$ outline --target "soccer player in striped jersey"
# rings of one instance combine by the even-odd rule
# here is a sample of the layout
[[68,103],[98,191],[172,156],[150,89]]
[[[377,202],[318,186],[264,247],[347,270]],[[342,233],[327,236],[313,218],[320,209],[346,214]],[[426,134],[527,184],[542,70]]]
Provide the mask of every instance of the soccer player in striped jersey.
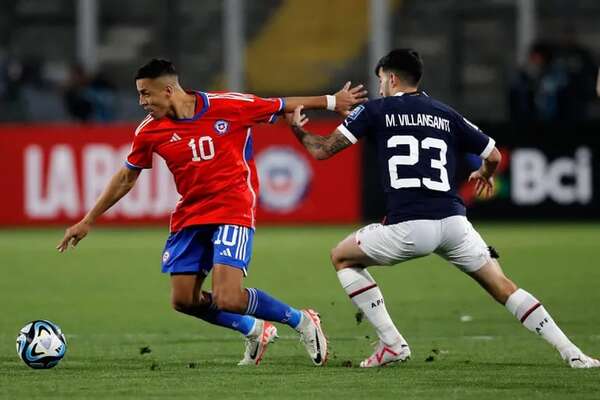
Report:
[[316,159],[326,159],[363,138],[370,137],[376,142],[380,177],[384,187],[387,212],[383,223],[369,225],[348,236],[332,250],[331,258],[343,289],[376,329],[380,341],[373,354],[360,363],[360,367],[378,367],[388,363],[407,360],[411,353],[407,342],[399,332],[387,312],[381,291],[366,267],[377,265],[393,265],[434,253],[449,261],[476,281],[497,301],[502,304],[529,330],[538,334],[553,346],[572,368],[600,368],[600,361],[585,355],[563,332],[538,300],[505,276],[496,258],[495,251],[489,247],[467,219],[465,206],[457,191],[460,182],[457,170],[458,161],[468,154],[478,154],[483,160],[481,167],[470,175],[479,193],[491,194],[494,188],[494,174],[501,158],[493,140],[456,111],[419,90],[423,70],[422,59],[413,49],[397,49],[382,58],[374,70],[380,81],[380,98],[358,106],[330,136],[313,135],[302,128],[307,120],[300,105],[288,119],[296,136]]
[[[211,93],[184,90],[180,85],[175,68],[168,60],[153,59],[139,69],[135,78],[140,104],[149,114],[136,129],[131,150],[124,167],[115,174],[93,207],[81,221],[67,229],[63,239],[57,247],[61,253],[84,238],[97,218],[131,190],[143,169],[151,168],[154,152],[162,157],[172,173],[181,198],[172,213],[169,236],[162,256],[162,271],[171,275],[172,305],[175,310],[242,333],[247,339],[246,351],[240,365],[259,364],[269,343],[277,337],[277,330],[271,322],[285,323],[297,331],[313,363],[319,366],[327,361],[327,340],[321,327],[319,315],[311,309],[300,310],[290,306],[256,288],[244,288],[242,280],[247,274],[252,251],[258,188],[258,178],[253,158],[252,125],[274,121],[280,113],[293,111],[300,104],[307,108],[334,110],[344,115],[355,105],[365,101],[366,92],[361,85],[351,88],[349,82],[334,95],[307,97],[265,98],[239,93]],[[204,279],[212,271],[212,292],[202,290]]]

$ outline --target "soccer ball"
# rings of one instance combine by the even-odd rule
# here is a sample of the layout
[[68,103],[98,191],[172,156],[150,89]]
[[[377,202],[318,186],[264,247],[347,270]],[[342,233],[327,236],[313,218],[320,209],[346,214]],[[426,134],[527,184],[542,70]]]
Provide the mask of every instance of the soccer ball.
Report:
[[60,360],[64,357],[66,350],[66,339],[60,328],[55,324],[47,320],[36,320],[29,323],[21,329],[17,337],[16,344],[17,353],[22,360],[30,367],[36,369],[47,369],[56,366]]

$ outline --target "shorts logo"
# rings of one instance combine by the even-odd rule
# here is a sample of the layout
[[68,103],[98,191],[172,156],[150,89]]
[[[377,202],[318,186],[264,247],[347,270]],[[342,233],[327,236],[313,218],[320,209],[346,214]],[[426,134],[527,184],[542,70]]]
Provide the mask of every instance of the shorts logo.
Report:
[[167,251],[165,251],[162,258],[163,262],[164,263],[165,263],[169,260],[170,256],[170,253]]
[[262,205],[268,210],[281,213],[287,213],[292,211],[297,208],[307,192],[312,178],[312,169],[302,154],[290,147],[286,146],[271,146],[257,155],[256,160],[257,168],[259,172],[259,179],[261,183],[259,199]]
[[224,120],[217,120],[214,125],[214,129],[217,134],[221,135],[225,134],[228,130],[229,126],[229,122],[228,122]]

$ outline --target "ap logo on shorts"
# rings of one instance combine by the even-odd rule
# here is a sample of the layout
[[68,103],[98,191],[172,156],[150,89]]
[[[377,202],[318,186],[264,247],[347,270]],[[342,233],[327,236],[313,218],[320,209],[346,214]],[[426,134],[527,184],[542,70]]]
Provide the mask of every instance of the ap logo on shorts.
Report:
[[287,146],[271,146],[259,154],[256,159],[257,168],[259,172],[259,178],[261,183],[260,192],[260,202],[267,210],[283,213],[289,212],[295,209],[304,197],[309,187],[312,176],[312,170],[309,164],[304,157],[292,148]]

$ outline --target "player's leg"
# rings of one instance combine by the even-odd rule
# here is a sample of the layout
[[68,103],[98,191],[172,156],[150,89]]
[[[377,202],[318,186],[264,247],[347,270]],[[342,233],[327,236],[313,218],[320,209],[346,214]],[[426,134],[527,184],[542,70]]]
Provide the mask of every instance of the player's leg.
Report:
[[219,310],[213,301],[212,294],[201,290],[205,275],[195,275],[195,281],[193,275],[171,275],[172,297],[172,305],[175,310],[201,319],[212,324],[235,330],[243,334],[246,338],[246,347],[244,356],[237,365],[257,365],[261,362],[268,345],[278,337],[276,328],[272,324],[250,316]]
[[276,336],[276,330],[265,325],[263,321],[254,318],[254,317],[218,310],[212,299],[211,293],[201,291],[204,280],[212,266],[212,229],[205,227],[192,227],[170,235],[167,241],[163,255],[163,272],[171,274],[171,300],[172,306],[176,311],[199,318],[212,324],[235,330],[243,334],[247,339],[246,354],[241,363],[246,364],[250,363],[257,364],[261,361],[263,351],[258,353],[248,347],[259,339],[267,337],[272,341]]
[[470,276],[474,279],[495,298],[498,302],[502,304],[530,331],[536,333],[557,349],[562,358],[573,368],[591,368],[600,367],[600,361],[587,356],[575,345],[569,339],[559,327],[545,308],[535,297],[523,289],[518,287],[509,279],[505,276],[497,260],[491,260],[478,270],[471,272]]
[[215,303],[219,309],[242,314],[252,315],[266,321],[279,322],[288,325],[300,333],[306,348],[312,360],[315,365],[323,365],[327,358],[327,340],[322,330],[318,314],[312,310],[299,310],[271,296],[262,290],[255,288],[244,288],[242,281],[247,272],[251,256],[254,231],[245,227],[229,225],[222,225],[215,233],[213,237],[214,249],[214,265],[212,273],[213,297]]
[[558,326],[547,311],[535,297],[526,291],[517,287],[513,281],[506,277],[497,261],[493,259],[490,250],[481,237],[464,217],[452,217],[445,220],[443,229],[444,241],[439,253],[452,262],[476,281],[497,301],[504,306],[529,330],[540,335],[558,350],[562,358],[573,367],[579,368],[600,367],[600,363],[582,353],[568,338]]
[[372,224],[350,235],[339,243],[331,252],[331,259],[342,287],[353,303],[374,327],[379,338],[380,342],[374,354],[362,362],[361,366],[366,367],[379,366],[390,362],[407,360],[410,356],[410,350],[406,341],[394,324],[386,308],[383,296],[376,282],[365,268],[374,265],[390,265],[397,261],[396,254],[392,254],[393,250],[385,245],[388,228],[380,224]]
[[205,277],[200,274],[171,274],[171,299],[172,307],[177,311],[203,320],[212,324],[235,330],[247,336],[254,330],[257,323],[255,319],[249,316],[245,316],[218,310],[216,306],[213,302],[211,293],[201,291],[201,287]]

